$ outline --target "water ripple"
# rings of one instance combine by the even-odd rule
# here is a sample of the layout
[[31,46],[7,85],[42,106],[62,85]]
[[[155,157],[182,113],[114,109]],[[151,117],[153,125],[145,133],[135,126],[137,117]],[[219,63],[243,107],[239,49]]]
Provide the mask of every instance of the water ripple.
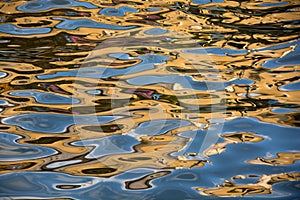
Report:
[[51,32],[51,28],[21,28],[14,26],[16,25],[10,24],[0,24],[0,32],[5,33],[19,35],[26,35],[39,34],[43,34]]
[[61,133],[65,132],[68,127],[75,124],[75,122],[78,124],[98,124],[107,123],[119,118],[121,117],[116,116],[95,116],[97,117],[91,116],[71,116],[59,114],[23,114],[3,119],[2,122],[6,124],[9,124],[22,127],[26,130],[45,133]]
[[93,9],[98,7],[88,2],[83,2],[72,0],[39,0],[37,1],[33,1],[27,2],[19,6],[17,9],[24,12],[38,12],[47,10],[55,8],[60,8],[71,7],[80,6]]
[[59,0],[5,1],[0,2],[1,13],[0,20],[0,72],[0,128],[1,132],[0,179],[0,198],[33,199],[50,198],[81,199],[217,199],[226,196],[251,199],[294,199],[298,198],[300,157],[299,140],[300,120],[299,83],[299,1],[275,1],[201,0],[139,1],[107,0],[103,1]]
[[138,26],[120,26],[108,24],[101,23],[93,21],[89,19],[80,19],[72,20],[74,19],[56,18],[52,18],[55,20],[59,20],[63,21],[61,22],[57,25],[56,24],[56,28],[66,30],[74,30],[78,28],[84,27],[93,28],[99,28],[115,30],[126,30],[135,28]]
[[138,12],[137,10],[126,6],[121,6],[123,7],[115,8],[104,8],[98,13],[101,14],[108,16],[126,16],[124,15],[128,12],[134,12],[132,13]]
[[80,101],[78,99],[74,99],[67,97],[62,96],[60,95],[52,94],[41,92],[35,91],[26,90],[22,91],[14,91],[10,93],[10,94],[14,96],[25,97],[29,97],[33,96],[38,103],[45,104],[78,104]]
[[33,146],[21,144],[17,143],[16,140],[21,138],[20,136],[12,135],[14,134],[0,132],[1,142],[0,146],[1,150],[0,160],[3,161],[8,161],[27,160],[37,158],[46,157],[57,153],[57,151],[53,149],[39,146]]

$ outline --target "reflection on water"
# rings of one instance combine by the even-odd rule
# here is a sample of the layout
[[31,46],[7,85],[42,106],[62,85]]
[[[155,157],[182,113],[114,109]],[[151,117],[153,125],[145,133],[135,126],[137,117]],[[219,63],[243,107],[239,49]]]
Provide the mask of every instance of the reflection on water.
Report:
[[2,0],[0,4],[0,92],[0,150],[0,197],[31,199],[35,198],[92,199],[215,199],[222,197],[245,196],[249,199],[266,198],[289,199],[297,198],[299,191],[299,161],[300,157],[299,140],[300,77],[299,5],[298,1],[280,0],[247,1],[229,0],[128,1],[120,0],[87,1],[75,0],[48,0],[26,1]]

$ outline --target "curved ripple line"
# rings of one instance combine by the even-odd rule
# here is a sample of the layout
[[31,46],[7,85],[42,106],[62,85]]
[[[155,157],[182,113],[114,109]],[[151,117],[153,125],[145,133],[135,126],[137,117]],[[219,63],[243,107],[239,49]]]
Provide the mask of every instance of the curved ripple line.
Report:
[[2,119],[2,123],[7,124],[13,125],[21,127],[26,130],[45,133],[62,133],[66,131],[69,126],[76,124],[102,124],[110,122],[122,118],[119,116],[73,116],[54,114],[22,114],[15,116],[10,117]]
[[198,49],[193,49],[183,50],[183,52],[197,54],[211,54],[219,56],[237,55],[245,55],[247,52],[247,50],[237,50],[226,48],[196,48]]
[[63,20],[63,22],[60,22],[57,26],[56,24],[56,28],[67,30],[74,30],[81,27],[94,28],[99,28],[117,30],[126,30],[135,28],[138,26],[120,26],[108,24],[101,23],[97,22],[87,19],[76,19],[76,20],[61,18],[52,18],[55,20]]
[[8,74],[4,72],[1,72],[0,70],[0,79],[6,77]]
[[300,54],[300,47],[298,42],[297,44],[298,46],[292,51],[286,54],[281,57],[272,59],[267,61],[263,64],[263,67],[272,68],[274,68],[282,66],[293,66],[300,65],[300,58],[299,60]]
[[279,87],[280,90],[283,91],[295,91],[300,90],[300,82],[292,82],[294,83],[287,84]]
[[40,158],[45,157],[56,154],[58,152],[57,151],[51,148],[41,146],[37,146],[21,144],[17,143],[16,140],[21,138],[23,137],[12,134],[8,133],[0,132],[0,139],[1,137],[0,144],[0,161],[11,161],[24,160]]
[[94,8],[98,8],[98,7],[88,2],[80,2],[73,0],[39,0],[37,1],[33,1],[27,2],[17,7],[18,10],[25,12],[38,12],[43,11],[54,8],[60,8],[73,7],[80,6],[93,9]]
[[121,6],[123,7],[115,8],[104,8],[98,13],[101,14],[108,16],[125,16],[126,13],[129,12],[135,13],[139,11],[138,10],[125,6]]
[[41,28],[19,28],[12,24],[8,24],[7,23],[3,24],[0,24],[0,32],[9,34],[20,35],[24,35],[41,34],[49,33],[51,32],[51,28],[45,28],[47,27]]
[[[38,75],[37,78],[40,79],[51,79],[61,77],[75,77],[93,78],[97,79],[102,78],[107,78],[120,75],[137,73],[140,72],[149,70],[154,69],[155,64],[164,64],[169,57],[168,56],[164,56],[151,54],[136,57],[136,59],[140,59],[143,61],[133,66],[132,66],[124,68],[109,68],[95,67],[91,67],[83,68],[79,70],[73,70],[57,72],[52,74],[48,74]],[[133,58],[130,58],[124,54],[115,54],[109,56],[113,57],[126,60],[130,60]]]
[[14,96],[25,97],[29,97],[33,96],[35,100],[39,103],[44,104],[54,104],[52,105],[59,104],[76,104],[80,103],[80,100],[72,98],[66,97],[60,95],[41,92],[30,90],[17,90],[19,91],[14,91],[9,93]]
[[180,84],[183,88],[187,89],[200,90],[208,90],[212,89],[217,90],[224,90],[224,88],[230,85],[235,84],[242,84],[249,85],[254,83],[254,81],[245,78],[239,79],[235,79],[225,82],[219,82],[201,81],[197,81],[193,80],[193,78],[189,76],[182,76],[176,75],[162,76],[146,75],[144,76],[140,76],[129,79],[126,81],[130,84],[137,85],[141,86],[159,83],[161,83]]
[[134,152],[133,147],[134,146],[141,143],[138,140],[130,136],[126,135],[114,135],[106,137],[97,139],[85,140],[77,142],[72,143],[72,145],[81,146],[92,146],[95,148],[84,158],[99,158],[99,157],[108,155],[115,154],[129,153]]

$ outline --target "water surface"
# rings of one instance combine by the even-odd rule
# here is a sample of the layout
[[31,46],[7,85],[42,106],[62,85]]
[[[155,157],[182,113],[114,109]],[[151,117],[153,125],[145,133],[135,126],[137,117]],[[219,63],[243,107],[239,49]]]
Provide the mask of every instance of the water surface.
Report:
[[251,199],[299,199],[300,119],[300,78],[299,1],[289,0],[268,0],[256,1],[222,0],[132,1],[118,0],[44,0],[26,1],[4,0],[0,2],[0,150],[0,198],[25,199],[150,199],[217,199],[228,197]]

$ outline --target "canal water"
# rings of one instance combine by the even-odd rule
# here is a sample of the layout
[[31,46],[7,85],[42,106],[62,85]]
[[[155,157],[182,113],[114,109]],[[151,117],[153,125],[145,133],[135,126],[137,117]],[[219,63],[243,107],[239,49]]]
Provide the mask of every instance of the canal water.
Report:
[[299,199],[300,179],[299,163],[300,155],[300,72],[300,17],[300,0],[132,0],[38,0],[32,1],[0,0],[0,199],[56,199],[111,200],[119,199],[162,200],[184,200],[232,198],[243,199]]

